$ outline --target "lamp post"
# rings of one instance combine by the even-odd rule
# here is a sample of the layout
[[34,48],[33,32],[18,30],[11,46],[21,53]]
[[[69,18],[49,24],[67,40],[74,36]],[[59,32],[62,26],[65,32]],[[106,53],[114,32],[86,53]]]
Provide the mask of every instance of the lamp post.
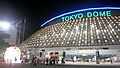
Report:
[[20,36],[21,30],[21,26],[20,25],[22,21],[20,20],[17,24],[16,22],[16,26],[15,26],[17,30],[16,37],[16,45],[19,45],[20,43],[21,34]]
[[[5,32],[6,33],[10,35],[10,38],[9,39],[5,39],[5,41],[9,43],[11,45],[16,45],[16,33],[17,29],[15,28],[16,26],[12,23],[14,23],[14,21],[10,21],[10,23],[9,22],[5,22],[1,21],[0,24],[0,30]],[[12,24],[10,24],[11,22]]]
[[[11,29],[18,30],[15,32],[17,32],[16,36],[16,40],[15,43],[16,41],[15,45],[20,45],[20,43],[24,41],[25,33],[26,20],[26,16],[25,18],[18,20],[17,21],[19,22],[14,25],[11,25],[9,22],[5,21],[0,21],[0,30],[3,31],[7,31],[8,33],[8,29],[11,30]],[[15,24],[15,20],[13,22],[12,20],[12,24],[14,22]],[[12,32],[11,34],[13,34]],[[23,26],[22,27],[22,25],[23,25]]]
[[[25,29],[26,22],[26,18],[25,18],[21,20],[17,23],[16,22],[17,35],[16,41],[17,45],[21,45],[19,44],[24,41],[24,37]],[[23,23],[23,26],[20,25]],[[23,31],[22,29],[23,27]]]
[[24,25],[23,32],[22,43],[24,40],[24,35],[25,29],[26,21],[26,17],[24,20]]

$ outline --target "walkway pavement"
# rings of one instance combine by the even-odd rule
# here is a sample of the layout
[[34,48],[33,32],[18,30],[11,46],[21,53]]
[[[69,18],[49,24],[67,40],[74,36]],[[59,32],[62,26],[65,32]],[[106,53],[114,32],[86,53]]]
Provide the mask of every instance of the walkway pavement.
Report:
[[[91,63],[87,62],[73,62],[75,63],[71,62],[65,62],[64,66],[65,65],[85,65],[98,66],[116,66],[114,65],[119,66],[120,66],[120,62],[109,63],[105,62],[107,63],[103,63],[101,62],[100,64],[96,64],[96,62],[89,62]],[[61,64],[60,61],[59,64]]]
[[[66,62],[67,63],[63,65],[63,64],[50,65],[40,64],[37,66],[33,66],[29,63],[24,63],[14,64],[16,63],[10,64],[2,63],[0,64],[0,68],[120,68],[120,64],[116,63],[110,64],[111,63],[106,64],[108,63],[104,64],[101,64],[103,63],[96,65],[98,64],[92,63],[78,63],[74,62],[76,63],[72,63],[68,62],[70,63]],[[112,65],[112,66],[111,67],[111,65]]]

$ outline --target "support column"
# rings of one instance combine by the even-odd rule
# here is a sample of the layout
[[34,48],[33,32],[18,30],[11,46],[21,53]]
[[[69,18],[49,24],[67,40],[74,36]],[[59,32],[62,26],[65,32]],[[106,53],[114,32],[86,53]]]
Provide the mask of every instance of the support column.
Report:
[[64,50],[63,53],[62,63],[65,63],[65,58],[66,52]]
[[62,56],[59,57],[59,61],[61,64],[62,58]]
[[75,55],[73,59],[74,61],[75,63],[77,59]]
[[94,61],[96,61],[96,56],[94,56]]
[[99,50],[97,48],[96,53],[96,64],[100,64],[99,57]]

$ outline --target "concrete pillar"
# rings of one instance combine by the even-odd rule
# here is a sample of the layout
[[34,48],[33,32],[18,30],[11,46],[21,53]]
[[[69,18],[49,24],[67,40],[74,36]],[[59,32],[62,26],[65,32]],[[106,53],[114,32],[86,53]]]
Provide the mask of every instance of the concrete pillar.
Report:
[[62,57],[61,55],[59,58],[59,62],[61,63]]
[[96,61],[96,56],[94,56],[93,60]]
[[100,62],[99,59],[100,61],[99,56],[99,50],[97,48],[96,53],[96,64],[100,64]]
[[119,56],[120,58],[120,53],[117,53],[115,59],[114,57],[115,61],[119,61],[120,60]]
[[74,61],[75,63],[77,59],[75,55],[73,59]]
[[81,56],[80,58],[80,62],[83,62],[83,58]]
[[114,61],[117,61],[117,57],[115,56],[110,58]]

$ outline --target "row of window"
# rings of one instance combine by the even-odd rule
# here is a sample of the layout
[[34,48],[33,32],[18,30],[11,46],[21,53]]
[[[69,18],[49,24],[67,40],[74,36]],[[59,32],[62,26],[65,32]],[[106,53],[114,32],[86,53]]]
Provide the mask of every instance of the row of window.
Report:
[[66,22],[62,22],[54,24],[50,26],[48,26],[40,30],[32,37],[26,42],[24,43],[26,44],[22,44],[28,47],[33,46],[45,47],[58,46],[74,46],[91,45],[120,45],[120,16],[111,16],[109,17],[100,17],[84,18],[75,20]]

